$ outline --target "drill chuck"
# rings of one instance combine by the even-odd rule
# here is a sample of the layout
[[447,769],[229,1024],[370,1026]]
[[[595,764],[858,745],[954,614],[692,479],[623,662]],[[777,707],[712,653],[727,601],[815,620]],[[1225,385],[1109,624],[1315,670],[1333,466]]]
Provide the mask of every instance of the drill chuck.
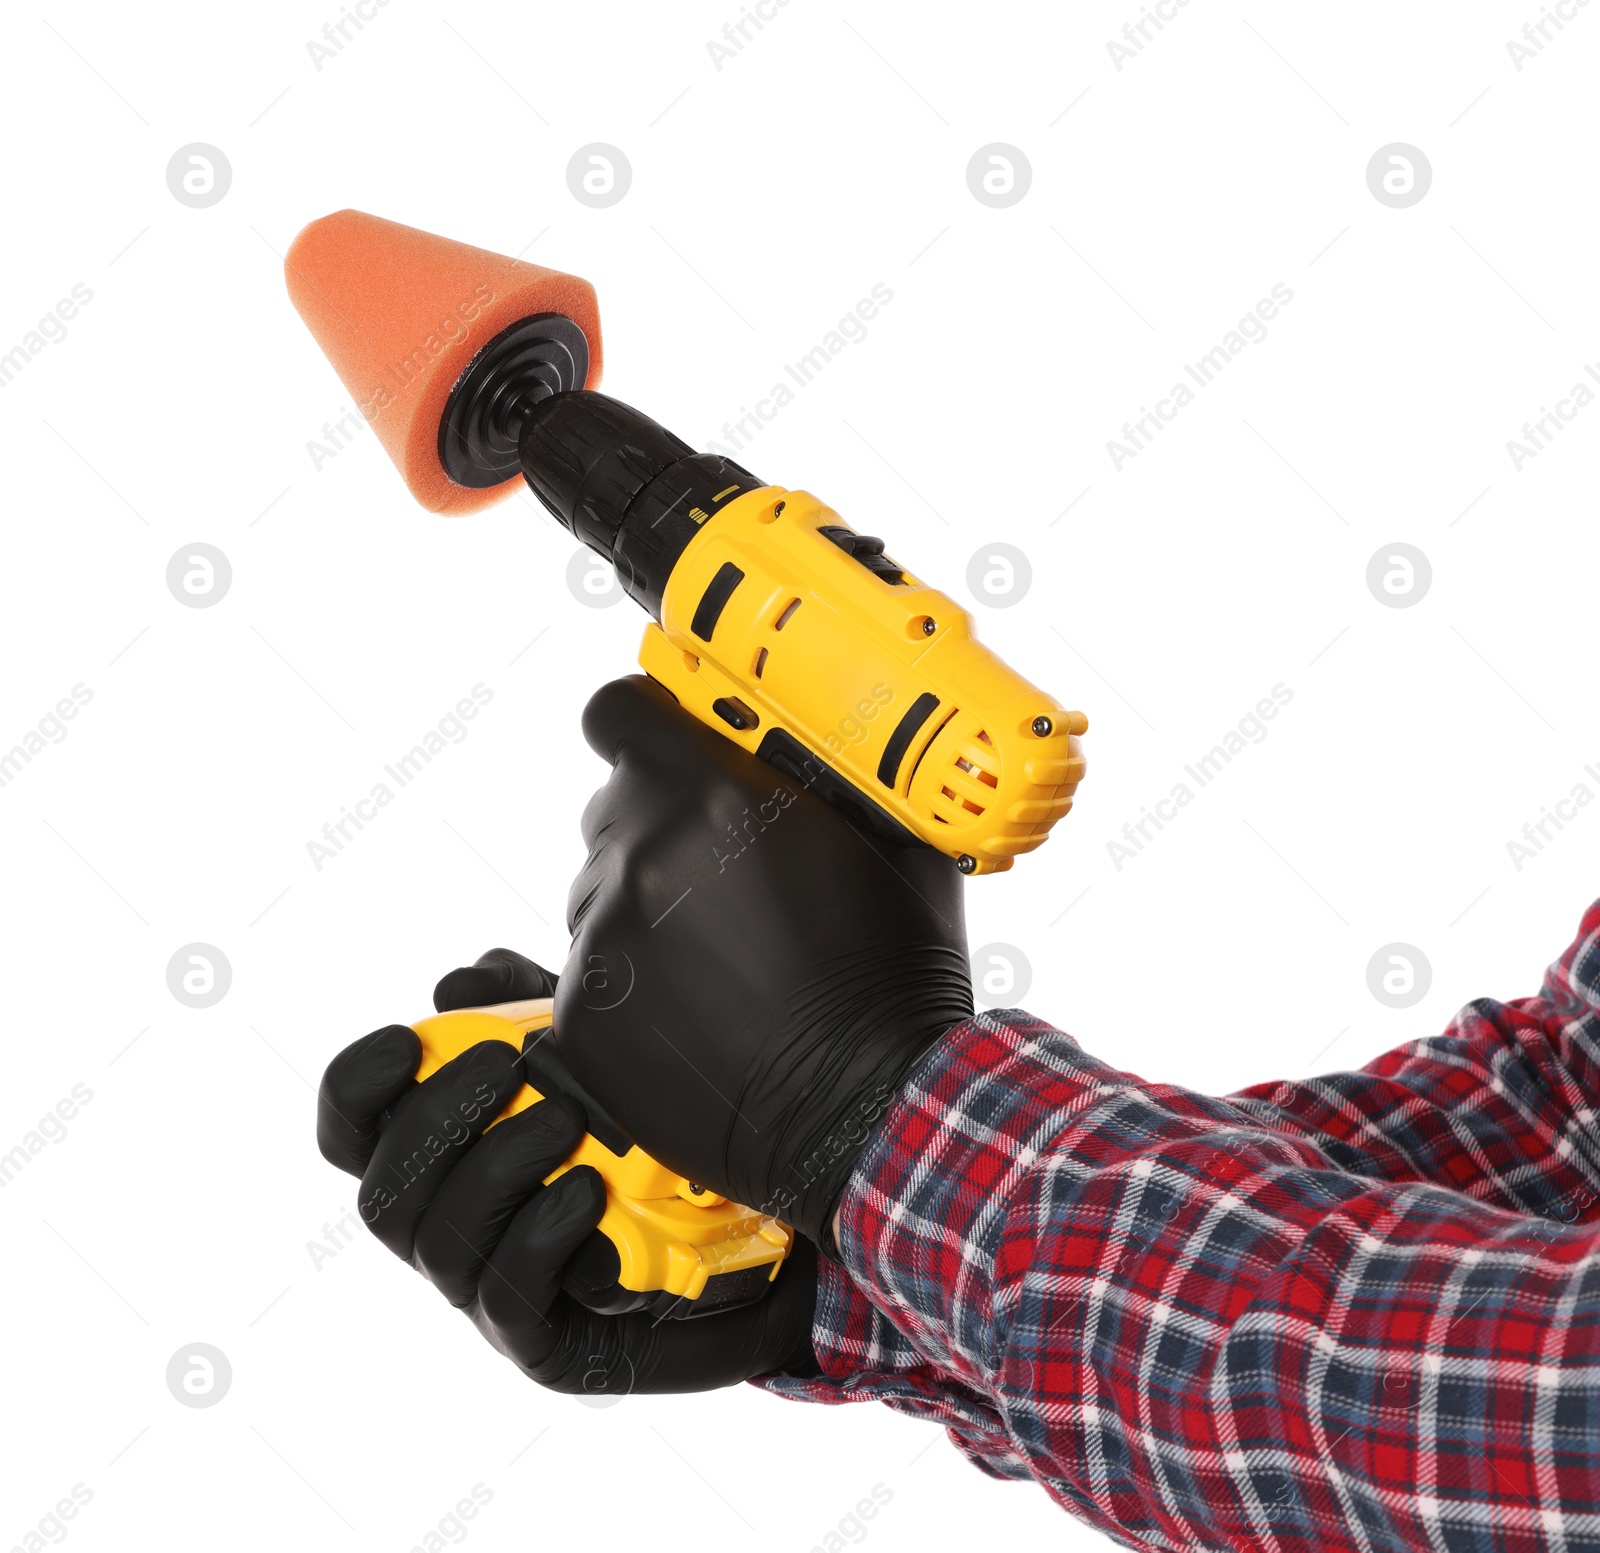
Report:
[[614,564],[623,589],[659,621],[663,594],[674,565],[711,514],[733,497],[765,484],[747,470],[719,454],[700,454],[644,413],[598,392],[581,389],[544,396],[525,413],[518,441],[518,456],[526,482],[549,512],[579,539]]

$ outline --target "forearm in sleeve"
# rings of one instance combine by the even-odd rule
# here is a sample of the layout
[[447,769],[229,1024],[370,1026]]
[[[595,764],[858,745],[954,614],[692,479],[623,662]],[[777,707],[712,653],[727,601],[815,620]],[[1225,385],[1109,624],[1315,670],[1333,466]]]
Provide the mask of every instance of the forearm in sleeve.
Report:
[[1008,1010],[963,1025],[924,1061],[879,1130],[844,1196],[839,1226],[846,1275],[832,1273],[844,1321],[819,1314],[818,1355],[834,1398],[894,1392],[902,1408],[951,1423],[968,1454],[1007,1476],[1027,1474],[1114,1539],[1138,1548],[1449,1549],[1600,1548],[1600,1234],[1582,1197],[1592,1177],[1584,1085],[1600,1034],[1595,1015],[1600,968],[1593,916],[1536,1001],[1469,1008],[1428,1056],[1508,1104],[1502,1128],[1475,1119],[1493,1109],[1484,1098],[1440,1109],[1473,1116],[1473,1136],[1495,1183],[1479,1200],[1428,1179],[1374,1169],[1287,1107],[1149,1084],[1088,1057],[1067,1035]]

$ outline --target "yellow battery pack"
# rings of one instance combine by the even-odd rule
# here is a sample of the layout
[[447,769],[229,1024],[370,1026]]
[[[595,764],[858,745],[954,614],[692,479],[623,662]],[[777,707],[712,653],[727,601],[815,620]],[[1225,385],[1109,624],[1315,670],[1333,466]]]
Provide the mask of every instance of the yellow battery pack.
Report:
[[[776,1276],[793,1243],[793,1230],[769,1216],[735,1203],[667,1169],[634,1145],[621,1152],[587,1132],[574,1153],[545,1179],[547,1184],[577,1165],[592,1165],[606,1184],[606,1206],[598,1227],[616,1247],[621,1288],[639,1296],[635,1307],[655,1316],[680,1319],[733,1308],[759,1299]],[[539,999],[436,1014],[412,1026],[422,1041],[423,1057],[416,1076],[420,1081],[472,1046],[487,1040],[501,1040],[520,1053],[527,1033],[551,1026],[552,999]],[[544,1098],[532,1085],[526,1083],[492,1126]]]

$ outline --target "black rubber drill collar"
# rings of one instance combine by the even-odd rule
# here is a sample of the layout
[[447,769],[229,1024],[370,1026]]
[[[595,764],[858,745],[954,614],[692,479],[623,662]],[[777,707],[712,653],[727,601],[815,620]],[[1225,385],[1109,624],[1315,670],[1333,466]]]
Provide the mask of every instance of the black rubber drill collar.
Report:
[[502,331],[479,350],[453,386],[439,426],[438,453],[444,471],[455,484],[476,489],[495,486],[521,473],[517,438],[532,408],[552,395],[582,388],[589,370],[588,341],[578,324],[563,314],[543,313],[523,318]]

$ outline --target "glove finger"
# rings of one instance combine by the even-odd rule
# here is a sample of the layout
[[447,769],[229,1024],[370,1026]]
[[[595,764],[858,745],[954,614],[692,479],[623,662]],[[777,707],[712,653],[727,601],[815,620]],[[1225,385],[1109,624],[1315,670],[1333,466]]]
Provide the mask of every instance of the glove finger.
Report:
[[591,749],[614,767],[625,750],[642,755],[653,765],[671,770],[696,770],[705,759],[735,747],[681,707],[674,696],[656,680],[636,674],[608,683],[592,696],[582,715],[582,732]]
[[557,1351],[547,1358],[537,1379],[553,1389],[593,1395],[674,1394],[703,1391],[737,1384],[755,1375],[781,1370],[802,1375],[819,1373],[810,1337],[816,1298],[816,1254],[809,1241],[799,1241],[764,1298],[754,1305],[684,1321],[658,1318],[645,1313],[570,1322]]
[[585,846],[593,852],[597,843],[616,820],[616,798],[609,784],[596,790],[587,803],[580,817],[580,833]]
[[585,1122],[581,1107],[565,1097],[550,1097],[492,1127],[449,1174],[417,1228],[413,1258],[420,1271],[458,1308],[470,1304],[477,1294],[481,1272],[499,1244],[507,1225],[553,1170],[575,1150],[584,1132]]
[[336,1167],[358,1177],[365,1172],[379,1138],[381,1116],[411,1088],[421,1059],[421,1040],[408,1026],[392,1025],[376,1031],[344,1048],[328,1065],[318,1093],[317,1140],[323,1157]]
[[560,1290],[564,1266],[598,1224],[607,1204],[604,1181],[590,1166],[576,1166],[539,1193],[515,1214],[479,1279],[479,1311],[491,1327],[496,1343],[542,1383],[558,1390],[581,1389],[584,1339],[602,1327],[604,1321],[585,1312]]
[[495,948],[485,952],[470,966],[454,969],[441,978],[433,991],[434,1007],[439,1012],[467,1008],[491,1006],[498,1003],[554,996],[556,976],[515,950]]
[[[575,938],[584,919],[599,897],[609,873],[609,862],[602,851],[592,851],[570,886],[567,905],[567,925],[569,936]],[[569,966],[571,950],[569,945]]]
[[359,1205],[364,1221],[376,1237],[403,1259],[411,1260],[417,1226],[460,1159],[522,1086],[524,1075],[519,1052],[503,1041],[491,1040],[475,1044],[400,1098],[379,1138],[363,1177]]
[[682,1321],[658,1321],[642,1313],[625,1317],[619,1323],[622,1352],[626,1357],[631,1390],[640,1394],[679,1393],[709,1390],[740,1383],[755,1375],[782,1370],[802,1374],[818,1373],[810,1336],[816,1300],[816,1251],[810,1242],[800,1237],[768,1292],[754,1305]]

